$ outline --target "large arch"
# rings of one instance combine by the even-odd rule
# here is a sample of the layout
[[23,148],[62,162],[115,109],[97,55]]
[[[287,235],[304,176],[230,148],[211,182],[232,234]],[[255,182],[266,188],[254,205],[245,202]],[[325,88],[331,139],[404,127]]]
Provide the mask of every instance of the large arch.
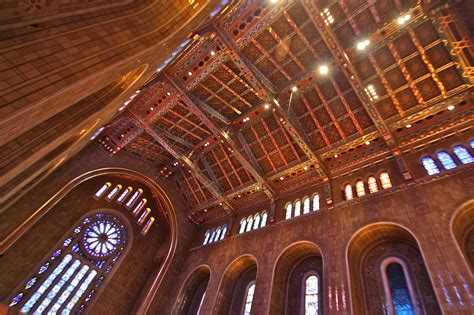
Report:
[[[248,281],[256,279],[257,265],[257,261],[255,257],[251,255],[244,255],[235,259],[226,269],[220,283],[213,314],[224,315],[230,314],[232,309],[238,304],[242,304],[239,298],[242,297],[243,302],[243,292],[235,292],[238,291],[245,291],[246,284],[238,282]],[[245,290],[237,290],[242,288],[242,284]]]
[[181,289],[176,302],[173,309],[172,314],[197,314],[200,308],[200,304],[204,296],[206,290],[210,279],[211,273],[210,267],[206,265],[202,265],[193,270],[184,283],[183,287]]
[[49,199],[29,217],[5,237],[0,243],[0,255],[2,255],[12,246],[40,220],[44,216],[69,193],[81,184],[97,177],[107,175],[122,176],[139,181],[148,186],[159,200],[160,205],[168,222],[170,236],[169,241],[169,245],[166,256],[159,266],[154,278],[150,281],[147,292],[143,296],[136,309],[137,313],[146,313],[170,265],[176,250],[177,243],[178,227],[176,215],[175,211],[170,199],[164,190],[151,178],[139,172],[130,169],[115,167],[97,169],[84,173],[71,180]]
[[413,304],[417,314],[441,314],[438,302],[418,243],[412,232],[398,224],[390,222],[380,222],[364,226],[351,236],[346,249],[346,258],[351,298],[351,308],[353,314],[377,314],[386,312],[392,308],[391,303],[385,293],[390,290],[384,280],[387,261],[397,261],[401,262],[406,273],[405,277],[411,281],[407,280],[411,295],[414,299]]
[[[301,291],[297,292],[296,295],[289,298],[289,287],[292,279],[297,281],[302,280],[296,274],[298,267],[306,263],[316,269],[319,277],[319,292],[320,296],[324,296],[322,289],[323,277],[322,273],[323,269],[323,261],[321,252],[318,246],[311,242],[305,241],[301,241],[292,244],[285,248],[278,257],[273,272],[269,310],[269,314],[297,314],[299,309],[300,303],[298,303]],[[323,307],[323,299],[320,299],[320,306]]]
[[465,260],[472,274],[474,273],[474,200],[470,200],[459,207],[455,212],[451,219],[450,226],[451,232],[455,240],[457,245]]

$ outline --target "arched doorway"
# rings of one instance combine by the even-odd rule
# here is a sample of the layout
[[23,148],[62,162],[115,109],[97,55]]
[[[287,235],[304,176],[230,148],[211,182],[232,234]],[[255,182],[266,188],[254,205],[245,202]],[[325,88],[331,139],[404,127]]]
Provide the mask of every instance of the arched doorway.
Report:
[[254,256],[249,255],[245,255],[236,259],[230,264],[225,272],[221,281],[216,302],[214,309],[214,313],[219,315],[238,314],[249,314],[252,306],[253,298],[253,294],[256,287],[255,283],[257,274],[257,262]]
[[307,313],[316,314],[323,314],[323,261],[321,253],[318,247],[314,244],[310,242],[298,242],[287,247],[280,255],[276,263],[273,274],[272,288],[269,313],[272,314],[303,314]]
[[441,314],[439,306],[421,253],[417,242],[413,235],[406,229],[396,224],[383,222],[363,227],[352,236],[346,251],[349,274],[352,305],[352,313],[357,314]]

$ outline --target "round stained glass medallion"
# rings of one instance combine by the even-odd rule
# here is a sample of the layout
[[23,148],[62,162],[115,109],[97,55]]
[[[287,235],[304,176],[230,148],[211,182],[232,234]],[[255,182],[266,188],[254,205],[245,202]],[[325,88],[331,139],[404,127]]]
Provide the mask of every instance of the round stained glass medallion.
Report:
[[84,232],[83,237],[83,245],[86,250],[88,254],[94,257],[103,259],[108,257],[117,250],[121,242],[121,230],[119,226],[114,222],[106,219],[102,219],[92,223]]

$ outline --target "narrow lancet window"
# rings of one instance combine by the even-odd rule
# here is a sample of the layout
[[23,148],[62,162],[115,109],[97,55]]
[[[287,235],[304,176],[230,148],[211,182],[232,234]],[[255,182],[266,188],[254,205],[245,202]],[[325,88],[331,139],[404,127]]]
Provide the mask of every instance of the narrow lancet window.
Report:
[[300,215],[301,213],[301,201],[297,200],[295,203],[295,207],[294,216],[296,217]]
[[255,230],[259,228],[260,226],[260,221],[261,219],[260,214],[256,214],[254,218],[254,224],[253,229]]
[[247,220],[247,224],[246,231],[247,232],[251,231],[253,226],[253,217],[251,216],[249,216]]
[[310,201],[309,197],[305,197],[303,200],[303,213],[305,214],[310,212]]
[[292,204],[290,203],[289,202],[286,206],[285,220],[286,219],[290,219],[292,216]]
[[354,198],[352,186],[349,184],[347,184],[344,189],[344,192],[346,200],[352,200]]
[[371,175],[368,179],[367,183],[368,183],[369,192],[372,193],[378,192],[379,189],[378,186],[376,178],[372,176]]
[[313,197],[313,211],[319,210],[320,208],[320,201],[319,194],[314,194]]
[[393,307],[393,314],[399,314],[410,315],[415,314],[414,304],[411,297],[407,279],[403,268],[401,264],[397,263],[390,263],[386,268],[386,275],[390,292],[390,296],[386,299],[391,302],[391,307]]
[[260,226],[263,227],[265,227],[267,222],[268,216],[266,212],[263,212]]
[[440,161],[444,169],[449,170],[456,168],[457,166],[455,162],[449,153],[445,151],[441,151],[437,153],[438,160]]
[[241,220],[240,225],[239,234],[241,234],[245,232],[246,226],[246,220],[245,218]]
[[380,179],[381,184],[383,189],[387,189],[392,187],[392,183],[389,174],[386,172],[382,172],[379,177]]
[[106,198],[108,199],[106,200],[112,200],[116,195],[122,188],[122,185],[118,184],[119,185],[115,185],[117,186],[108,194]]
[[254,295],[255,287],[255,283],[254,281],[250,283],[246,291],[245,298],[244,310],[243,314],[246,315],[250,315],[251,313],[251,309]]
[[304,288],[304,296],[305,310],[304,315],[317,315],[319,310],[319,298],[318,293],[319,295],[319,290],[318,277],[315,275],[310,275],[305,279]]
[[356,192],[358,197],[361,197],[366,195],[366,193],[363,181],[357,181],[356,184]]
[[96,192],[94,196],[97,198],[99,198],[111,187],[111,183],[109,182],[106,183]]
[[454,153],[461,162],[463,164],[468,164],[473,162],[474,160],[474,159],[468,150],[463,146],[458,145],[460,146],[455,146],[453,149]]
[[440,173],[440,171],[434,160],[430,157],[423,157],[422,160],[423,167],[424,167],[428,175],[434,175]]

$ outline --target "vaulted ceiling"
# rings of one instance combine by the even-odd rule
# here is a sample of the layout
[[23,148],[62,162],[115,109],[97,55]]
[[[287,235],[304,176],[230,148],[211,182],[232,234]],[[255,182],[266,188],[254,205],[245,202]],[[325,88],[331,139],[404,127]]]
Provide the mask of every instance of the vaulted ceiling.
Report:
[[422,126],[425,119],[437,114],[444,119],[455,114],[445,110],[447,102],[459,101],[471,91],[472,68],[464,67],[459,58],[463,52],[450,50],[445,29],[434,16],[430,18],[418,2],[403,0],[332,0],[304,1],[259,1],[223,2],[222,9],[206,27],[200,30],[179,48],[115,119],[98,142],[110,155],[125,150],[152,162],[165,177],[175,180],[189,204],[189,218],[196,222],[219,218],[235,210],[310,184],[326,182],[366,163],[402,156],[404,149],[416,140],[417,133],[412,131]]

